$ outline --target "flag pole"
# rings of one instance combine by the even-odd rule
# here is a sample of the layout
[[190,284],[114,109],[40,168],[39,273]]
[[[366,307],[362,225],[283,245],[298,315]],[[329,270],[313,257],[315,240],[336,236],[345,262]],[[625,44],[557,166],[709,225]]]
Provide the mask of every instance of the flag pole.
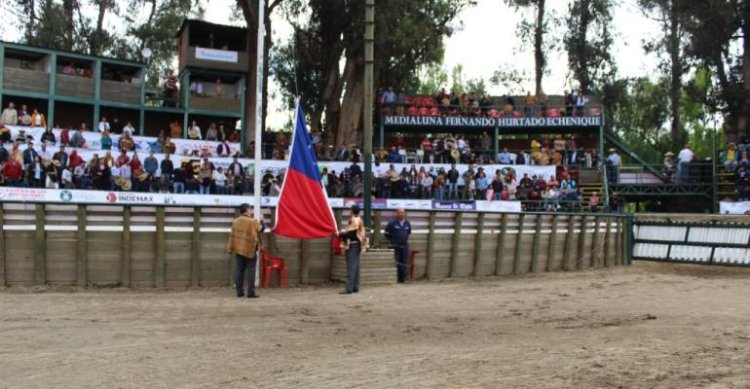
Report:
[[256,79],[256,99],[255,134],[254,157],[254,186],[253,190],[254,196],[254,216],[257,220],[261,220],[261,179],[262,175],[261,168],[262,154],[261,156],[262,128],[263,102],[262,100],[264,64],[264,22],[265,0],[259,0],[258,9],[257,42]]
[[365,19],[365,32],[364,36],[365,44],[364,95],[364,161],[364,188],[363,192],[364,212],[364,221],[367,229],[371,234],[372,222],[371,210],[372,206],[372,192],[371,183],[373,154],[372,156],[373,119],[372,117],[374,105],[373,91],[374,43],[374,22],[375,0],[366,0]]

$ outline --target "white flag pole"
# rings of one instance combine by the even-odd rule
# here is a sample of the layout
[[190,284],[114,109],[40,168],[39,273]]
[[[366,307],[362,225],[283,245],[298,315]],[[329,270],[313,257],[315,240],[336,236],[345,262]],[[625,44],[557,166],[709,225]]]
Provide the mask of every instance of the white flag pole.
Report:
[[261,220],[261,177],[262,179],[261,165],[262,157],[261,152],[262,134],[263,130],[262,125],[263,106],[262,95],[263,91],[264,55],[264,22],[265,0],[259,0],[257,34],[257,50],[256,73],[256,105],[255,128],[254,165],[254,215],[257,220]]
[[[262,157],[261,153],[262,133],[264,129],[262,127],[263,104],[264,62],[264,41],[265,25],[264,20],[265,4],[265,0],[259,0],[258,7],[257,40],[256,79],[255,139],[254,154],[254,216],[256,220],[262,221],[261,206],[261,165]],[[258,258],[256,267],[255,282],[255,286],[259,285],[259,277],[262,258]]]

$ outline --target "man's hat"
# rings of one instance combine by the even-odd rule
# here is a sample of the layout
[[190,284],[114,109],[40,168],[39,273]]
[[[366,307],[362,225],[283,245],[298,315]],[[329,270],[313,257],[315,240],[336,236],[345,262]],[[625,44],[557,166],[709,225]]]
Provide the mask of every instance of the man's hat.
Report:
[[669,151],[664,154],[666,156],[674,156],[675,154],[673,152]]

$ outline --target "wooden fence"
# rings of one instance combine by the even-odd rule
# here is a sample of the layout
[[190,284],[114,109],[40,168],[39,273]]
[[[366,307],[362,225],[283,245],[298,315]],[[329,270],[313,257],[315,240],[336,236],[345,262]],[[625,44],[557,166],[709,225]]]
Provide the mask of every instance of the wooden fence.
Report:
[[[201,207],[71,205],[0,203],[0,285],[60,284],[86,286],[98,285],[169,288],[192,286],[215,286],[230,285],[234,262],[225,250],[230,224],[237,211],[231,208]],[[413,211],[408,214],[413,227],[411,248],[420,252],[416,257],[416,277],[434,280],[456,277],[501,275],[563,270],[576,270],[629,264],[632,238],[627,217],[620,215],[592,214],[509,214]],[[264,242],[272,253],[286,259],[291,285],[324,283],[331,280],[333,257],[329,239],[300,241],[264,234]],[[375,211],[373,221],[382,228],[374,230],[372,239],[375,244],[383,243],[382,229],[394,215],[394,211]],[[266,223],[273,225],[272,209],[262,209]],[[348,216],[348,210],[335,210],[337,221],[344,221]]]

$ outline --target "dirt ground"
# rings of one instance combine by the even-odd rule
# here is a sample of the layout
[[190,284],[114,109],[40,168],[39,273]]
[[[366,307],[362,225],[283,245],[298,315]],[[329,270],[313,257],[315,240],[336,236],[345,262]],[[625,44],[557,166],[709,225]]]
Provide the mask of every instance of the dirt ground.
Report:
[[336,287],[261,290],[261,299],[237,299],[229,289],[158,292],[151,291],[12,288],[0,292],[0,387],[5,388],[411,388],[750,388],[750,270],[637,262],[633,267],[578,273],[559,273],[507,278],[492,278],[363,288],[359,294],[340,296]]

